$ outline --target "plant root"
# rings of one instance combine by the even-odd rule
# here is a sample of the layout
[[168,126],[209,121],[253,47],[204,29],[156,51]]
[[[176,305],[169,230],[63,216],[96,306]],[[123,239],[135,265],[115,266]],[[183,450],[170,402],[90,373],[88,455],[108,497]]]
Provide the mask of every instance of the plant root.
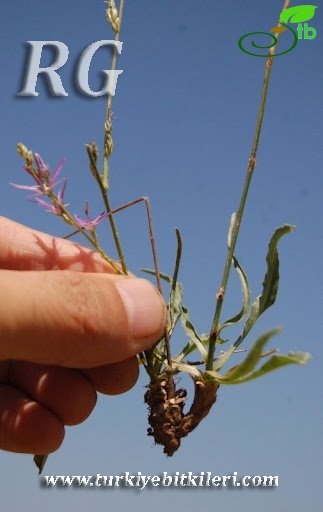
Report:
[[176,389],[172,376],[150,384],[144,398],[149,408],[149,415],[148,419],[150,426],[147,431],[148,435],[154,437],[155,443],[164,446],[164,453],[171,457],[180,446],[181,439],[193,431],[208,414],[212,406],[216,400],[216,395],[219,384],[212,382],[204,382],[200,380],[194,380],[194,398],[189,411],[184,415],[183,410],[186,400],[187,392],[184,388]]

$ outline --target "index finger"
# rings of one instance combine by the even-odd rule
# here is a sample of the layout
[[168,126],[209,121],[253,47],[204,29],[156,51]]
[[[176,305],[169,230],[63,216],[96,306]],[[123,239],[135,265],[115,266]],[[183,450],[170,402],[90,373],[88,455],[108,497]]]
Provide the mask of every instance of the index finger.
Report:
[[115,273],[109,264],[97,253],[93,250],[75,242],[52,236],[27,227],[4,217],[0,217],[0,268],[10,270],[71,270],[85,272],[100,272]]
[[[41,233],[4,218],[0,218],[0,267],[7,270],[0,271],[0,284],[5,301],[0,302],[0,359],[18,359],[46,364],[55,364],[69,367],[86,368],[112,363],[126,359],[146,349],[160,337],[165,326],[166,308],[162,299],[146,280],[111,275],[112,269],[99,255],[89,249],[72,242]],[[23,272],[36,269],[34,272]],[[10,269],[19,269],[19,272]]]

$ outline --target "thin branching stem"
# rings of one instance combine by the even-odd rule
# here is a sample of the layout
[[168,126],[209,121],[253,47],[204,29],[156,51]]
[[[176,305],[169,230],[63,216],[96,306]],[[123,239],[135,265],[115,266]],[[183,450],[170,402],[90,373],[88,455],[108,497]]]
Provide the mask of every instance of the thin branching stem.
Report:
[[[109,215],[108,217],[114,240],[123,273],[127,274],[127,269],[118,231],[112,214],[112,210],[108,194],[108,184],[107,188],[103,188],[103,183],[108,183],[108,159],[110,155],[105,150],[103,160],[103,177],[100,188],[106,210]],[[104,146],[106,146],[106,139],[107,135],[106,130],[107,125],[112,124],[112,95],[109,91],[108,96],[105,123],[105,135]],[[118,15],[119,19],[118,30],[115,34],[115,40],[116,42],[120,41],[120,35],[124,6],[124,0],[120,0]],[[111,67],[111,76],[114,80],[114,72],[116,69],[118,55],[118,51],[115,45],[113,52]]]
[[[121,245],[120,238],[117,229],[116,224],[113,217],[113,213],[115,213],[115,210],[112,210],[110,204],[108,197],[108,193],[104,186],[104,183],[99,174],[96,163],[93,157],[91,145],[87,145],[87,152],[90,160],[91,170],[94,177],[99,187],[106,211],[108,214],[108,218],[113,235],[115,243],[121,266],[122,273],[127,274],[127,269],[123,252]],[[116,210],[119,211],[119,209]]]
[[[249,159],[246,176],[239,205],[233,226],[230,247],[228,247],[228,251],[221,283],[219,290],[216,297],[216,306],[210,333],[210,340],[206,370],[212,370],[213,364],[216,341],[218,337],[221,311],[232,264],[232,260],[240,228],[251,181],[256,163],[256,158],[263,120],[269,83],[275,50],[274,46],[270,48],[266,61],[264,78],[257,120],[251,153]],[[291,0],[285,0],[282,11],[286,10],[289,6]],[[278,38],[280,34],[276,33],[275,36]]]

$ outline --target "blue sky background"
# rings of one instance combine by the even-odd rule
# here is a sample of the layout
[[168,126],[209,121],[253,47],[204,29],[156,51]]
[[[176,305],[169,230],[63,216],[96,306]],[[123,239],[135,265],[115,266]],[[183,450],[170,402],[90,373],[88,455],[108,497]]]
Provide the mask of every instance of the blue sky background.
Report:
[[[44,475],[117,475],[128,471],[151,475],[163,473],[212,471],[215,475],[279,475],[279,489],[157,489],[143,490],[45,489],[40,486],[31,456],[1,453],[1,501],[18,510],[76,510],[83,512],[104,507],[119,511],[130,505],[134,511],[163,511],[167,507],[191,511],[208,507],[227,512],[237,509],[250,512],[322,510],[322,392],[320,367],[322,356],[322,175],[322,35],[323,6],[319,5],[314,18],[307,23],[318,31],[315,40],[300,40],[295,50],[275,59],[255,174],[236,252],[249,277],[254,299],[261,289],[268,241],[274,229],[284,223],[296,224],[297,230],[280,242],[281,280],[277,304],[265,314],[246,343],[247,348],[259,334],[275,326],[283,326],[283,331],[271,344],[285,353],[291,350],[311,351],[314,359],[305,367],[292,366],[240,387],[220,387],[217,403],[207,419],[184,441],[179,452],[168,460],[146,435],[147,413],[143,400],[147,378],[143,372],[134,390],[120,397],[100,397],[95,412],[83,425],[68,429],[62,448],[48,459]],[[142,195],[151,197],[161,270],[172,273],[175,251],[175,225],[183,232],[184,252],[180,278],[184,287],[184,298],[200,333],[209,330],[225,258],[227,230],[231,213],[236,210],[250,152],[263,78],[265,59],[248,56],[237,47],[238,38],[249,32],[270,30],[277,22],[283,2],[190,0],[126,2],[121,40],[124,44],[118,67],[122,69],[113,103],[115,148],[110,162],[112,203],[115,207]],[[113,38],[104,16],[105,4],[100,0],[61,1],[19,0],[2,5],[0,40],[2,77],[0,83],[1,118],[0,131],[2,166],[0,195],[1,215],[58,236],[68,233],[63,222],[26,200],[24,192],[11,188],[8,182],[29,183],[14,146],[21,140],[54,168],[63,156],[68,158],[63,172],[69,178],[66,196],[72,212],[82,214],[86,198],[94,215],[103,209],[90,176],[84,144],[94,139],[102,146],[106,97],[94,99],[80,95],[74,84],[75,65],[81,52],[94,41]],[[37,79],[38,98],[17,97],[25,70],[28,40],[60,40],[68,46],[71,55],[60,73],[68,98],[51,97],[44,78]],[[152,266],[144,208],[139,205],[118,215],[118,226],[131,270]],[[110,51],[101,49],[90,67],[90,84],[94,90],[101,87],[100,70],[110,68]],[[240,286],[232,274],[223,319],[240,309]],[[104,228],[101,241],[111,256],[115,256],[110,233]],[[184,344],[184,334],[178,333],[175,344]],[[281,47],[287,48],[288,35],[283,33]],[[50,62],[50,53],[44,55],[44,66]]]

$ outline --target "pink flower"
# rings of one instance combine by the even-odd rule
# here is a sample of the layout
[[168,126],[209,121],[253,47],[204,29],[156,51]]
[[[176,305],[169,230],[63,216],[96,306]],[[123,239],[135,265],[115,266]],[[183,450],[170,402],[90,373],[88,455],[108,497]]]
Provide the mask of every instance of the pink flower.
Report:
[[94,219],[93,220],[89,217],[88,212],[88,202],[86,202],[85,211],[84,209],[86,216],[86,220],[81,219],[78,215],[75,214],[74,216],[80,228],[85,229],[89,231],[95,231],[95,230],[97,226],[102,220],[108,216],[108,213],[104,212],[99,215]]
[[[50,169],[48,165],[46,165],[39,154],[35,153],[34,158],[38,169],[32,171],[28,166],[24,166],[24,169],[33,177],[36,182],[36,185],[31,186],[15,184],[10,182],[11,185],[17,188],[22,189],[31,190],[36,193],[31,197],[42,195],[46,195],[48,196],[50,192],[52,192],[54,187],[59,183],[66,181],[66,177],[56,182],[55,180],[61,171],[64,165],[65,159],[61,160],[61,161],[51,177],[50,173]],[[66,189],[63,187],[64,191]]]
[[[48,209],[46,210],[50,212],[51,212],[57,215],[61,215],[64,213],[60,205],[56,204],[49,204],[45,201],[37,197],[33,199],[33,202],[38,204]],[[61,205],[65,207],[69,205],[68,204],[64,204],[64,195],[67,183],[67,180],[65,179],[63,186],[59,191],[57,195],[57,198]]]

